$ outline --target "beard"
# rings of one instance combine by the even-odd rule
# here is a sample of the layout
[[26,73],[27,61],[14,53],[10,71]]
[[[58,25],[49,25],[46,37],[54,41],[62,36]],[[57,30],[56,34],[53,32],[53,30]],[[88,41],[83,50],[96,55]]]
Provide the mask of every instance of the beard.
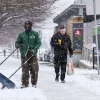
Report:
[[31,27],[27,27],[27,29],[25,26],[25,32],[28,33],[32,30]]

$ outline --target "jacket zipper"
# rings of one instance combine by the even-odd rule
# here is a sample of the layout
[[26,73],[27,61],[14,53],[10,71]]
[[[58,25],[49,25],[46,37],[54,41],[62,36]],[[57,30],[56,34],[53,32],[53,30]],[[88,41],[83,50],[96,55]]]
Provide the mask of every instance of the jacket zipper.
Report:
[[25,54],[25,58],[26,57],[29,49],[29,32],[28,34],[28,46],[27,50]]

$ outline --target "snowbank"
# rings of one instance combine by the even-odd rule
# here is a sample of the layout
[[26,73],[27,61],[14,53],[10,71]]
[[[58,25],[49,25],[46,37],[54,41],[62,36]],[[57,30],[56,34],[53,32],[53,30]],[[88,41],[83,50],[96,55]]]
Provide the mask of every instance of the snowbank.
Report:
[[[9,89],[5,88],[4,90],[0,90],[0,100],[48,100],[45,96],[43,91],[37,88],[31,87],[23,89],[19,89],[21,82],[20,83],[21,75],[21,70],[20,70],[10,79],[16,84],[16,88],[15,86],[16,89]],[[20,60],[12,57],[11,56],[8,60],[3,63],[0,67],[0,72],[6,76],[7,77],[9,77],[20,65]],[[2,62],[5,58],[1,56],[0,57],[0,62]],[[2,87],[1,83],[0,85],[0,89]],[[15,77],[18,76],[19,80]]]
[[99,90],[100,84],[100,75],[98,75],[98,71],[97,70],[93,70],[78,68],[80,69],[76,68],[75,70],[75,74],[71,76],[68,76],[66,80],[74,81],[75,82],[82,87],[83,87],[88,90],[95,94],[100,96],[100,88]]
[[18,89],[11,89],[7,90],[9,89],[5,90],[0,90],[0,100],[47,100],[47,99],[44,95],[43,91],[42,91],[39,89],[32,87],[32,88]]

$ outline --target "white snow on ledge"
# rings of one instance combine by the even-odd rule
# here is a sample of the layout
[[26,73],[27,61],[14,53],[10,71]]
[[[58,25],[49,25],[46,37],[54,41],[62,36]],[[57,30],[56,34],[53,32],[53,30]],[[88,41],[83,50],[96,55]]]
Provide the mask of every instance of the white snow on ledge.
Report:
[[86,65],[91,66],[93,66],[93,63],[89,61],[85,60],[79,60]]
[[[89,69],[93,69],[93,63],[89,61],[85,60],[79,60],[79,67],[88,68]],[[95,63],[94,68],[97,69],[98,69],[97,65]]]
[[45,96],[43,92],[44,91],[42,91],[39,89],[32,87],[32,88],[18,89],[12,89],[0,90],[0,100],[48,100]]

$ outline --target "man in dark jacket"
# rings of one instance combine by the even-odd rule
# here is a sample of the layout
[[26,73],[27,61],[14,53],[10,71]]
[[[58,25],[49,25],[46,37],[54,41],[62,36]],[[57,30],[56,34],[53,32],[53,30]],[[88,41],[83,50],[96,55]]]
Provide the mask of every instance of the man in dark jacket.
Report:
[[55,33],[51,39],[50,45],[51,43],[51,45],[54,49],[54,65],[56,76],[55,81],[59,81],[59,77],[60,73],[59,75],[60,68],[61,66],[61,74],[60,78],[62,83],[65,83],[65,77],[66,71],[67,57],[67,51],[69,50],[70,57],[72,57],[73,53],[72,46],[71,45],[71,41],[69,36],[66,32],[66,30],[64,26],[61,26],[59,32],[56,33],[56,35]]
[[[21,58],[21,64],[23,65],[22,68],[22,84],[21,88],[23,88],[28,87],[29,83],[29,75],[31,76],[31,80],[32,86],[36,87],[38,76],[38,67],[37,56],[37,52],[39,48],[41,45],[41,41],[39,37],[38,33],[32,30],[32,22],[28,21],[26,21],[24,26],[25,30],[24,32],[20,33],[15,43],[15,47],[18,48],[20,48]],[[30,59],[24,66],[23,64],[30,58]]]

